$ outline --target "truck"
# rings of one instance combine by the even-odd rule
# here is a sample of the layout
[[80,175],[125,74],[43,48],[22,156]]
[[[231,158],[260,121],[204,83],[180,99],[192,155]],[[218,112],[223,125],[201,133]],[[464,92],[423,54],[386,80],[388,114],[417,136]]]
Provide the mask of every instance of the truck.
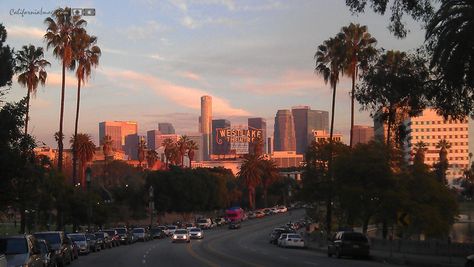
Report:
[[239,222],[243,221],[244,217],[245,217],[245,213],[243,209],[239,207],[233,207],[226,210],[225,215],[226,219],[230,222]]

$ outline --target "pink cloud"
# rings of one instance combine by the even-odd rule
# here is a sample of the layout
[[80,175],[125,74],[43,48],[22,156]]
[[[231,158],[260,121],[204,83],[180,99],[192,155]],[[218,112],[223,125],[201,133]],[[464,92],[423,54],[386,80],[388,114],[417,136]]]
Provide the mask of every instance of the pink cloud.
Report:
[[197,81],[202,81],[203,79],[202,77],[195,73],[188,71],[184,71],[186,72],[181,72],[178,74],[182,77],[186,78],[190,80]]
[[40,39],[44,37],[45,31],[39,28],[34,27],[16,26],[12,26],[7,28],[8,35],[11,37],[23,38]]

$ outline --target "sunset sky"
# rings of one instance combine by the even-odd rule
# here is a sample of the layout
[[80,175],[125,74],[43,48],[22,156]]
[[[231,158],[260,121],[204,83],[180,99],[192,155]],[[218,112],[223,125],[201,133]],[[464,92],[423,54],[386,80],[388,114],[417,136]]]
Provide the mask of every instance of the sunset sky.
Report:
[[[288,109],[297,105],[308,105],[315,109],[330,110],[331,90],[315,72],[313,56],[318,45],[351,22],[367,25],[370,33],[378,40],[378,48],[412,51],[421,45],[424,39],[421,24],[408,21],[410,32],[404,40],[395,39],[387,30],[388,16],[381,16],[370,12],[357,16],[351,15],[343,0],[247,0],[159,0],[117,1],[40,1],[5,0],[0,2],[0,20],[8,31],[7,44],[18,50],[24,45],[46,46],[42,39],[46,29],[43,21],[49,15],[17,14],[18,9],[51,11],[58,7],[95,8],[97,16],[84,18],[88,21],[87,32],[98,37],[98,44],[102,50],[100,65],[95,71],[82,92],[80,122],[80,132],[92,134],[97,145],[98,122],[108,120],[131,120],[139,122],[139,133],[145,134],[147,130],[156,129],[158,122],[172,122],[178,133],[197,132],[201,95],[212,95],[214,118],[227,118],[234,124],[244,124],[249,116],[266,117],[269,134],[273,133],[274,117],[278,109]],[[58,129],[61,74],[60,62],[53,57],[51,51],[45,51],[46,57],[51,63],[46,86],[39,88],[36,97],[31,103],[31,132],[39,141],[55,147],[53,135]],[[335,130],[344,134],[348,141],[350,117],[349,79],[344,78],[339,85],[337,98]],[[65,109],[65,132],[68,140],[73,131],[77,83],[72,73],[68,73]],[[26,95],[26,90],[18,85],[15,78],[14,85],[4,100],[15,102]],[[367,112],[356,112],[356,124],[373,124]]]

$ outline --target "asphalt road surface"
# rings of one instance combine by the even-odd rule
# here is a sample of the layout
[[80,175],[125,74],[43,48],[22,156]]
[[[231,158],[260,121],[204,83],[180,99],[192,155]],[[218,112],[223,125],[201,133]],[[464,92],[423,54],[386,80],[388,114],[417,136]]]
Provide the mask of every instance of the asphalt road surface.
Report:
[[291,220],[295,221],[303,216],[303,211],[293,211],[291,216],[287,213],[275,215],[266,218],[250,220],[242,224],[242,229],[230,230],[225,226],[205,231],[203,240],[191,240],[191,243],[171,243],[170,239],[164,239],[145,242],[138,242],[132,245],[118,247],[80,257],[72,263],[71,267],[82,266],[115,266],[119,267],[126,266],[142,267],[163,266],[177,266],[182,267],[193,266],[227,266],[232,267],[285,266],[348,266],[352,267],[389,266],[387,264],[366,260],[328,258],[326,254],[306,249],[290,249],[280,248],[268,242],[269,234],[274,227],[284,224]]

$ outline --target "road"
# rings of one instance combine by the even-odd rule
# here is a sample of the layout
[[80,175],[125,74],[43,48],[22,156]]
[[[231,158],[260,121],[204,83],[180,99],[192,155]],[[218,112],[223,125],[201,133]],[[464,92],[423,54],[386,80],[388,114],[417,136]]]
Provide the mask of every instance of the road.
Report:
[[311,250],[297,249],[286,249],[268,243],[268,236],[272,229],[291,220],[295,221],[303,216],[303,211],[293,211],[291,216],[287,213],[248,221],[242,224],[242,228],[237,230],[229,230],[225,227],[205,231],[205,238],[201,240],[193,240],[188,244],[184,243],[174,244],[168,239],[156,240],[148,242],[139,242],[129,246],[122,246],[83,256],[74,262],[71,267],[82,266],[118,266],[137,266],[141,267],[164,266],[209,266],[213,267],[218,266],[240,267],[245,266],[253,267],[266,266],[348,266],[352,267],[389,266],[386,264],[365,260],[342,259],[328,258],[326,254]]

